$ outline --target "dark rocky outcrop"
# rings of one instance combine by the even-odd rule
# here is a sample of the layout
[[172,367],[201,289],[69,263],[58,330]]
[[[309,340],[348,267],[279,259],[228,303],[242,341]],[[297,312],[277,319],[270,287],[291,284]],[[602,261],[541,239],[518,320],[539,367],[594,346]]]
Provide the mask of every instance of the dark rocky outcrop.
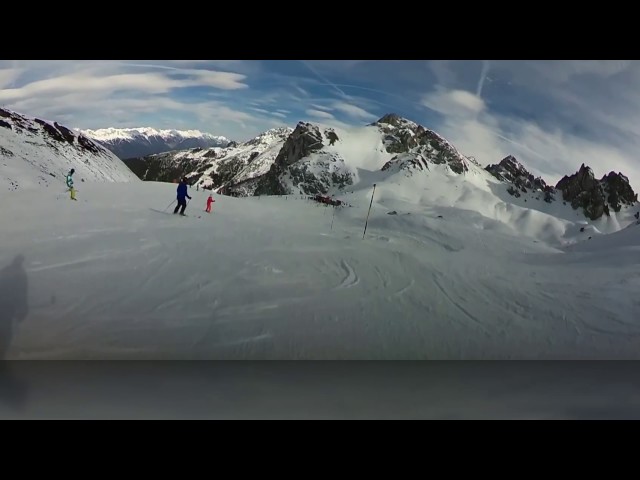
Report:
[[518,191],[525,193],[532,191],[542,191],[550,194],[544,198],[552,198],[553,188],[547,185],[545,181],[540,177],[536,177],[532,174],[513,156],[509,155],[498,164],[489,165],[484,169],[499,180],[512,184],[514,188],[508,190],[510,194],[519,197]]
[[74,141],[76,137],[73,132],[69,129],[61,125],[56,122],[54,122],[54,126],[57,131],[61,134],[65,141],[71,144],[73,144]]
[[10,157],[14,157],[13,152],[1,146],[0,147],[0,156]]
[[339,138],[336,133],[333,129],[328,129],[325,133],[326,138],[329,140],[329,145],[332,146],[334,145],[336,141],[339,141]]
[[43,120],[36,118],[35,122],[42,126],[49,136],[49,137],[58,142],[65,142],[66,140],[60,131],[52,125],[48,123]]
[[620,173],[611,172],[598,181],[591,169],[583,164],[575,174],[563,177],[555,187],[549,185],[540,177],[535,177],[513,156],[509,155],[498,164],[490,165],[484,168],[493,176],[508,185],[507,192],[517,198],[527,193],[539,192],[545,195],[535,195],[536,199],[551,203],[556,200],[557,195],[561,194],[564,205],[568,203],[575,209],[581,209],[586,217],[592,220],[596,220],[604,215],[610,215],[611,210],[618,213],[624,205],[633,205],[637,200],[637,195],[630,186],[628,178]]
[[616,212],[620,211],[623,205],[632,205],[639,200],[632,188],[627,177],[620,173],[610,172],[600,180],[603,185],[603,187],[607,202],[612,209]]
[[405,153],[407,154],[396,155],[382,167],[382,171],[386,171],[394,168],[406,170],[416,169],[421,170],[429,170],[428,162],[421,154],[417,154]]
[[418,155],[428,162],[435,164],[447,164],[452,171],[461,174],[467,171],[466,157],[462,155],[445,139],[435,132],[402,117],[392,113],[384,116],[371,125],[377,126],[385,136],[383,140],[387,152],[397,154],[412,153],[415,158],[404,157],[404,160],[409,161],[413,165],[417,166],[419,161]]
[[574,209],[582,208],[586,216],[594,221],[604,215],[610,215],[610,209],[616,212],[620,211],[623,205],[633,205],[637,200],[637,195],[630,186],[628,178],[620,173],[611,172],[600,180],[596,179],[592,169],[582,164],[578,172],[570,176],[563,177],[556,186],[557,190],[561,191],[564,200],[570,202]]
[[586,216],[592,220],[596,220],[604,214],[609,214],[608,208],[606,204],[604,190],[600,182],[596,179],[592,170],[588,167],[582,164],[578,172],[570,176],[566,176],[561,179],[556,186],[556,189],[562,192],[563,199],[571,204],[572,208],[576,209],[581,208]]
[[[309,123],[299,122],[294,130],[285,142],[268,173],[263,176],[259,182],[255,192],[256,195],[283,195],[288,193],[280,180],[288,168],[303,158],[314,152],[321,150],[324,147],[322,135],[318,127]],[[312,181],[314,180],[305,175],[305,169],[298,170],[298,182]]]
[[80,135],[78,138],[78,142],[80,146],[89,151],[96,154],[100,152],[99,148],[95,143],[84,136]]

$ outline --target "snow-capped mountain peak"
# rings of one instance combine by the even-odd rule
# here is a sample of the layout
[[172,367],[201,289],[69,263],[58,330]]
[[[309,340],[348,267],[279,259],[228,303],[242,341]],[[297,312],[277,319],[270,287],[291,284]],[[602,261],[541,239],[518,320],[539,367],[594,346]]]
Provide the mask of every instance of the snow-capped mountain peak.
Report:
[[178,138],[186,139],[190,138],[211,139],[219,141],[220,143],[229,142],[227,138],[222,136],[218,136],[198,130],[157,129],[150,127],[137,127],[135,128],[106,128],[94,130],[89,129],[85,130],[78,130],[82,133],[98,141],[107,141],[119,139],[132,139],[138,137],[146,137],[157,136],[167,140],[174,140]]
[[103,145],[122,159],[141,157],[170,151],[194,148],[226,147],[232,142],[224,136],[219,136],[197,130],[156,129],[149,127],[138,127],[134,128],[106,128],[94,130],[77,130]]

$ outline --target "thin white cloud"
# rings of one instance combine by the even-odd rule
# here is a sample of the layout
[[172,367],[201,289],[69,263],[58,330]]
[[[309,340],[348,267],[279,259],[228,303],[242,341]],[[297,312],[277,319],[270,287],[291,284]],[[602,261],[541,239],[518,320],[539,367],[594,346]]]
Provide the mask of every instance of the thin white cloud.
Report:
[[306,90],[299,86],[295,85],[294,84],[294,88],[305,97],[309,97],[310,95]]
[[335,119],[334,115],[328,112],[320,110],[314,109],[308,109],[304,112],[308,115],[316,118],[325,119]]
[[488,60],[484,60],[482,66],[482,68],[476,91],[476,95],[481,98],[483,86],[489,72],[490,67],[490,63]]
[[318,72],[318,70],[312,66],[311,62],[303,61],[305,60],[300,60],[300,62],[319,79],[327,84],[331,87],[338,93],[341,98],[347,98],[348,96],[334,83],[330,81]]
[[327,111],[331,111],[332,109],[331,107],[320,105],[316,103],[313,103],[309,105],[317,110]]
[[436,91],[424,96],[421,103],[428,108],[444,115],[460,117],[474,116],[482,111],[485,107],[484,101],[479,97],[470,92],[461,90],[447,90],[439,87]]
[[240,80],[244,79],[244,75],[222,72],[211,72],[191,71],[193,76],[185,79],[175,79],[159,73],[122,74],[103,76],[93,76],[83,72],[69,74],[53,78],[35,81],[18,88],[7,88],[0,90],[0,101],[12,101],[24,98],[39,96],[57,95],[69,92],[100,92],[107,94],[124,91],[137,91],[149,94],[156,94],[167,93],[174,89],[187,87],[202,86],[224,89],[248,88],[248,85],[241,83]]
[[23,73],[24,69],[20,68],[7,68],[3,69],[0,69],[0,90],[6,87],[11,87],[13,84],[20,76]]
[[334,102],[332,105],[333,108],[347,115],[352,118],[356,119],[367,120],[372,120],[376,118],[376,115],[373,114],[360,107],[348,103],[340,102]]

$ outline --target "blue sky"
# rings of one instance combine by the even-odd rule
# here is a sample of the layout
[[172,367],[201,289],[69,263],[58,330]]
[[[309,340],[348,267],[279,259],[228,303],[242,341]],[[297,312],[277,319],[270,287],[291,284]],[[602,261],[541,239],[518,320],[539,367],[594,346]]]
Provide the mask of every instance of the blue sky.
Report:
[[304,61],[299,60],[261,61],[156,61],[47,61],[0,61],[0,104],[25,114],[57,121],[68,126],[86,129],[147,126],[158,128],[196,129],[244,141],[267,129],[283,125],[294,126],[299,121],[318,121],[339,126],[367,124],[392,111],[437,131],[451,141],[463,154],[475,156],[482,164],[494,163],[512,153],[534,172],[555,183],[564,174],[575,172],[583,162],[591,166],[599,177],[612,170],[627,173],[636,189],[640,189],[640,164],[637,159],[640,143],[640,61],[492,61],[482,60],[458,61],[366,61],[350,60]]

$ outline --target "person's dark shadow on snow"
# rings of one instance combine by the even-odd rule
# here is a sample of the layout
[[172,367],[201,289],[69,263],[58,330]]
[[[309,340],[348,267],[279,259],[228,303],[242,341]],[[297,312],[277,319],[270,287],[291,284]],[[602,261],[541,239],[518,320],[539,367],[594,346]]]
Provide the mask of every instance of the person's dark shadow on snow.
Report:
[[21,408],[26,400],[26,386],[16,378],[10,368],[10,362],[6,361],[7,354],[13,340],[17,324],[25,320],[28,313],[28,281],[26,272],[23,265],[25,260],[23,255],[18,255],[13,259],[12,263],[0,270],[0,404],[7,404],[15,408]]

